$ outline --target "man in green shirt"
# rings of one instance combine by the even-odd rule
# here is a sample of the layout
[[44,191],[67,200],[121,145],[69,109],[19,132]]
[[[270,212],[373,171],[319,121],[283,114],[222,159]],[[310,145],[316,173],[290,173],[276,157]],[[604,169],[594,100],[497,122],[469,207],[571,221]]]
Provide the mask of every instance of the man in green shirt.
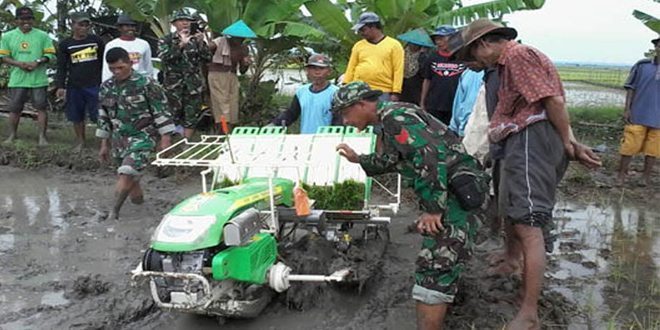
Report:
[[3,62],[13,67],[10,72],[10,77],[8,85],[10,94],[10,100],[8,107],[11,114],[9,119],[10,135],[5,142],[11,143],[16,139],[20,116],[26,100],[30,95],[33,106],[38,110],[38,121],[40,129],[39,145],[46,145],[47,113],[47,99],[46,92],[48,84],[48,78],[46,72],[46,63],[54,59],[55,51],[52,41],[44,31],[34,28],[34,13],[29,7],[21,7],[16,10],[16,28],[4,34],[0,43],[0,57]]

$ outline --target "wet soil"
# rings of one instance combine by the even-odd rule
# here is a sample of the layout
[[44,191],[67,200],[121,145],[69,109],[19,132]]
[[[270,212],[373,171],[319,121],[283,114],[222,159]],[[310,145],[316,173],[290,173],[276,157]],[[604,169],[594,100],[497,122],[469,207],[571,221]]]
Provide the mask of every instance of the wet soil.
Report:
[[[220,329],[217,319],[162,311],[155,307],[145,287],[130,286],[129,273],[138,263],[156,226],[164,213],[182,199],[200,190],[199,177],[195,175],[158,178],[151,172],[143,178],[146,200],[142,206],[126,204],[119,221],[106,219],[115,178],[111,169],[95,166],[91,154],[84,162],[60,156],[65,165],[29,170],[0,165],[0,290],[0,329]],[[649,201],[625,207],[617,203],[617,198],[603,199],[603,189],[613,196],[632,191],[640,195],[645,193],[634,186],[618,189],[594,186],[589,181],[576,193],[576,184],[562,184],[563,200],[558,204],[559,238],[555,251],[550,257],[540,314],[545,329],[599,329],[607,326],[648,329],[660,326],[659,288],[660,240],[660,219],[657,208]],[[359,274],[367,274],[351,285],[342,286],[325,284],[299,286],[275,298],[259,318],[245,320],[225,320],[222,329],[415,329],[414,303],[410,297],[414,262],[422,237],[406,230],[417,214],[413,203],[406,203],[392,220],[389,244],[353,249],[344,254],[337,253],[333,245],[319,239],[308,239],[282,256],[299,271],[325,273],[361,259]],[[446,320],[448,329],[500,329],[516,312],[515,300],[520,284],[518,277],[487,276],[485,256],[495,245],[484,244],[476,251],[460,284],[460,293]]]

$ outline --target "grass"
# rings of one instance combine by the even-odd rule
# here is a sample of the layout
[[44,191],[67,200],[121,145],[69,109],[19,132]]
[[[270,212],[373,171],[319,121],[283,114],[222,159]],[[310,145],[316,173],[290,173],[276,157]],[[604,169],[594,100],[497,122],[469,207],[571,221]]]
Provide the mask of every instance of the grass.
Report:
[[607,67],[562,65],[557,67],[560,77],[562,81],[572,81],[583,82],[601,86],[618,88],[622,87],[628,76],[629,72],[629,68],[619,67]]

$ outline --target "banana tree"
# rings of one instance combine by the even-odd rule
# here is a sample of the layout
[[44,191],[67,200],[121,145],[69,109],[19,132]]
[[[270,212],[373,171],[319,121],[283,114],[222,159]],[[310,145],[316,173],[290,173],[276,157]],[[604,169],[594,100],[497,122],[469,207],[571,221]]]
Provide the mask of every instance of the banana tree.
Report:
[[[642,22],[642,23],[655,32],[660,34],[660,19],[657,18],[651,15],[650,15],[638,10],[634,10],[633,12],[633,16]],[[655,1],[658,2],[660,1]]]
[[148,22],[151,29],[158,38],[162,37],[169,32],[171,27],[169,20],[171,14],[175,11],[184,7],[195,7],[196,1],[174,0],[103,0],[104,4],[111,6],[115,8],[119,8],[126,14],[137,21]]

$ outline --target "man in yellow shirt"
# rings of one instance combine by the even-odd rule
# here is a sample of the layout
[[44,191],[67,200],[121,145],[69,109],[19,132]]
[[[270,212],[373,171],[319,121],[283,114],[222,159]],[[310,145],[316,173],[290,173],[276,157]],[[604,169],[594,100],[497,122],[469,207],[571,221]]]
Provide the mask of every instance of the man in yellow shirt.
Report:
[[353,46],[343,82],[362,81],[366,82],[372,89],[383,91],[383,100],[398,101],[402,89],[404,66],[404,50],[399,41],[383,34],[382,24],[378,15],[372,12],[361,13],[358,23],[353,26],[353,30],[360,34],[363,39],[359,41]]

